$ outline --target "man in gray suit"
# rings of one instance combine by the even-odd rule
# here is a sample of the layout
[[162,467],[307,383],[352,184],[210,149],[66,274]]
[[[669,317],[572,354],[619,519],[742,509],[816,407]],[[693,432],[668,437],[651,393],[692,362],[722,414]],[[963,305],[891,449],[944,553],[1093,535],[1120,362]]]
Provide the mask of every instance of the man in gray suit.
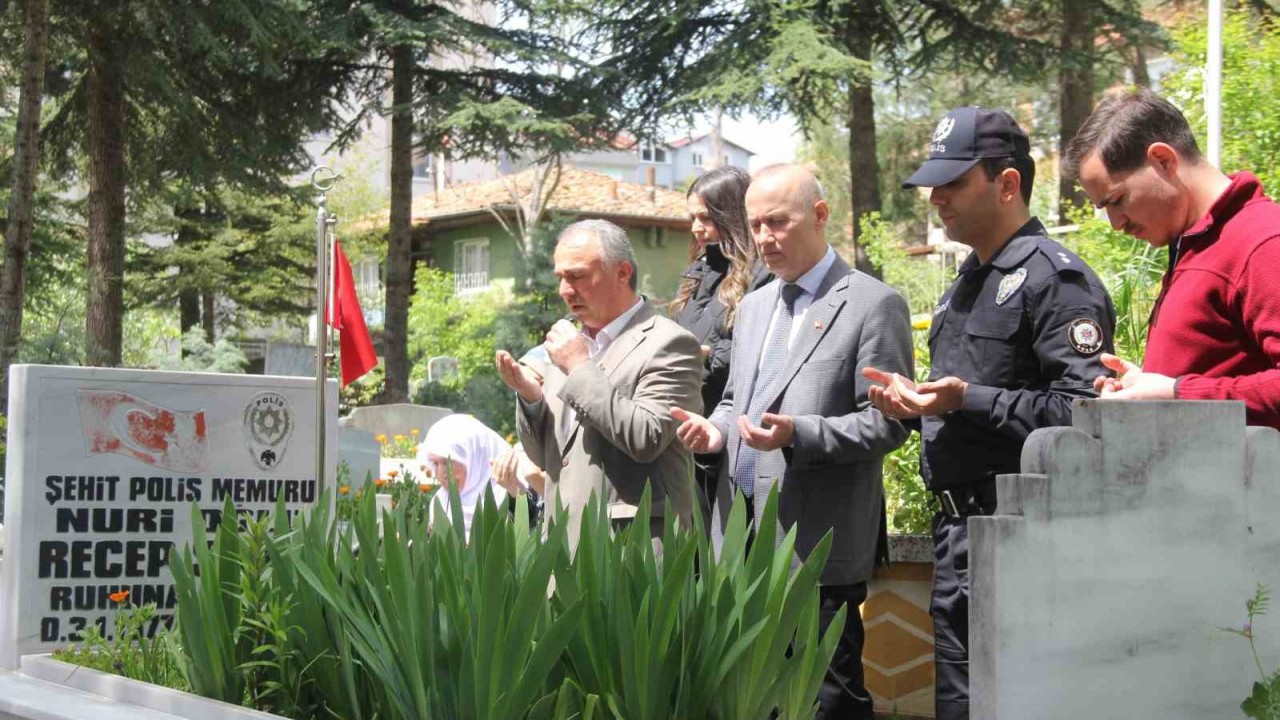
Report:
[[722,401],[708,419],[677,408],[671,414],[682,422],[678,437],[695,452],[725,452],[712,522],[713,532],[722,533],[735,486],[751,501],[757,523],[769,490],[779,485],[779,518],[784,528],[797,527],[797,553],[804,559],[828,531],[833,532],[833,546],[821,579],[822,623],[824,628],[843,603],[850,607],[846,627],[819,695],[819,718],[873,718],[872,702],[864,687],[861,656],[864,633],[857,606],[865,599],[882,530],[882,457],[905,441],[907,430],[871,406],[861,368],[891,365],[909,377],[913,369],[908,307],[904,299],[889,287],[851,268],[828,245],[823,235],[829,212],[816,177],[800,166],[779,165],[760,170],[750,186],[745,201],[750,226],[762,259],[779,279],[744,297],[738,313],[728,386]]
[[519,362],[504,350],[495,355],[500,377],[518,395],[517,424],[524,450],[551,478],[551,491],[569,511],[571,539],[576,543],[581,517],[592,494],[599,493],[616,525],[634,518],[646,483],[651,484],[651,534],[659,540],[667,502],[680,521],[691,527],[694,502],[691,453],[675,438],[678,424],[667,412],[673,406],[700,411],[702,366],[698,340],[671,320],[660,316],[637,292],[637,262],[624,230],[605,220],[584,220],[566,227],[558,239],[553,260],[561,297],[582,325],[581,331],[567,320],[559,320],[548,333],[544,345],[550,362]]

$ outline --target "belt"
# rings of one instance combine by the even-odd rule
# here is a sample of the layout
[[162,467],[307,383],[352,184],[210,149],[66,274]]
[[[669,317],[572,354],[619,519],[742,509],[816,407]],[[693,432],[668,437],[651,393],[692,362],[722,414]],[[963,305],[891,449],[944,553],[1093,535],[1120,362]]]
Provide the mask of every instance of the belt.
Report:
[[932,492],[938,500],[944,515],[955,518],[962,518],[977,515],[988,515],[993,514],[996,508],[996,492],[994,480],[986,480],[971,486],[936,491]]

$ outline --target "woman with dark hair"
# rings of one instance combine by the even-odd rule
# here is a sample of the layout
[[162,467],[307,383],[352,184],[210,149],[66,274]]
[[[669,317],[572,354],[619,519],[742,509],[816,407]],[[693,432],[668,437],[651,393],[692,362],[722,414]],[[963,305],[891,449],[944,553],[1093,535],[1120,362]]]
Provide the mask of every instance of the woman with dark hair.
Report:
[[[709,171],[697,178],[686,193],[691,220],[691,265],[685,270],[680,288],[670,307],[671,318],[696,336],[703,347],[705,372],[702,393],[705,414],[709,415],[720,402],[728,379],[733,326],[739,302],[745,294],[768,283],[772,278],[759,260],[748,226],[744,200],[751,176],[740,168],[726,166]],[[706,511],[714,494],[719,459],[718,455],[697,455],[696,479]]]

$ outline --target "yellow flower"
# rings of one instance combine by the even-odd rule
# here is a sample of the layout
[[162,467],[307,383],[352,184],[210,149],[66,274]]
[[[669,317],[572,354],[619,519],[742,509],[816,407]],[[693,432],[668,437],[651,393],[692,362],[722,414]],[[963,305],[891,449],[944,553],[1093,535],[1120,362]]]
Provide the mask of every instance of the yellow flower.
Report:
[[412,428],[410,432],[412,436],[417,437],[420,433],[419,429],[417,428]]
[[115,603],[123,603],[128,597],[131,591],[124,589],[119,591],[109,594],[109,599]]
[[515,444],[516,438],[515,434],[513,433],[507,435],[505,439],[508,444]]
[[912,328],[916,330],[925,330],[930,328],[932,317],[927,314],[922,313],[912,317]]
[[386,444],[387,440],[387,436],[384,434],[379,434],[375,436],[375,440],[380,444]]
[[406,440],[406,436],[397,433],[394,437],[395,442],[400,443],[404,442]]
[[347,486],[340,486],[338,489],[339,494],[344,495],[348,495],[351,489]]

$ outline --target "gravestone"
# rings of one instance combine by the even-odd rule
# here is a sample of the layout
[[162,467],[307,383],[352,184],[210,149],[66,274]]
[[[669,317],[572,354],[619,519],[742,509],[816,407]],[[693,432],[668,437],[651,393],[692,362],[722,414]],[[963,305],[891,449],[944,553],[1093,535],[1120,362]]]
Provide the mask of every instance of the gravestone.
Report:
[[264,365],[264,374],[277,376],[316,377],[316,349],[314,345],[290,343],[268,342],[266,346]]
[[437,356],[429,359],[427,366],[428,375],[427,382],[440,382],[445,379],[456,376],[458,372],[459,363],[456,358],[448,356]]
[[[192,540],[193,503],[206,527],[216,527],[227,499],[242,513],[259,514],[271,511],[282,494],[291,513],[309,507],[332,478],[316,478],[316,382],[299,378],[21,365],[11,367],[5,503],[5,557],[0,573],[0,668],[17,668],[20,655],[46,652],[79,640],[84,630],[96,625],[109,639],[120,593],[127,591],[129,604],[157,603],[158,614],[148,633],[171,621],[175,600],[168,559]],[[328,383],[326,468],[335,466],[337,383]]]
[[[1246,641],[1219,628],[1242,628],[1246,602],[1261,582],[1280,592],[1280,435],[1269,428],[1245,428],[1243,404],[1231,402],[1125,402],[1093,400],[1077,403],[1073,426],[1035,431],[1023,447],[1022,474],[998,477],[999,515],[970,518],[972,717],[993,720],[1107,718],[1240,718],[1240,702],[1248,696],[1258,673]],[[1257,618],[1252,629],[1269,672],[1280,662],[1280,616]]]
[[348,482],[358,486],[363,483],[366,477],[375,478],[380,477],[381,448],[372,432],[353,427],[345,426],[338,429],[338,463],[346,463],[349,474]]
[[419,437],[424,437],[431,426],[440,419],[453,413],[451,409],[406,403],[392,404],[364,406],[352,411],[346,426],[366,430],[376,435],[384,434],[389,437],[397,434],[408,435],[412,429],[418,429],[420,433]]

